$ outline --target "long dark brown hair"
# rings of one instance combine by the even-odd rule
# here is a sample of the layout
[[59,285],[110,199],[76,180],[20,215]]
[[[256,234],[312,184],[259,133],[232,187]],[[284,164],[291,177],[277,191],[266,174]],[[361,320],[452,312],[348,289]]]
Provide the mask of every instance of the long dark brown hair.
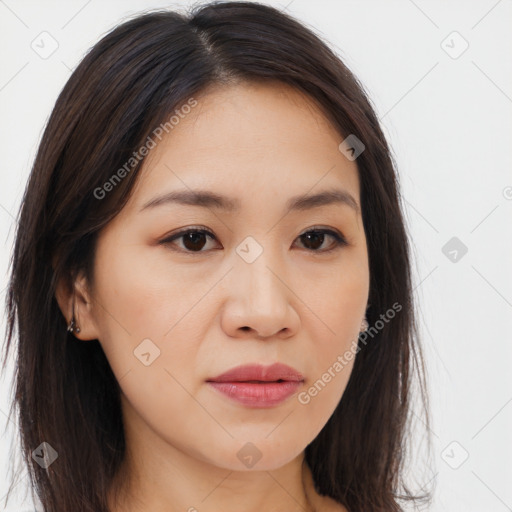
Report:
[[[98,190],[144,145],[157,126],[167,123],[171,113],[208,88],[246,81],[277,81],[290,85],[313,98],[340,135],[340,142],[351,133],[363,142],[366,149],[357,157],[363,222],[369,250],[370,290],[367,317],[371,331],[359,338],[359,349],[346,390],[332,417],[304,452],[318,492],[329,496],[353,512],[401,511],[401,500],[417,502],[431,500],[429,491],[416,496],[405,482],[404,469],[409,447],[413,383],[417,382],[428,433],[428,397],[423,358],[421,354],[411,280],[410,246],[403,216],[395,162],[365,89],[324,40],[291,16],[272,7],[253,2],[216,2],[193,6],[188,13],[157,11],[143,13],[123,22],[93,46],[70,77],[57,100],[42,137],[20,209],[6,301],[7,325],[4,370],[13,338],[17,338],[13,407],[16,411],[22,445],[23,460],[45,512],[108,512],[107,495],[125,453],[119,386],[98,340],[80,344],[66,329],[66,321],[55,298],[56,284],[62,280],[70,286],[80,270],[91,280],[97,234],[126,204],[144,159],[137,161],[100,201]],[[46,469],[35,463],[31,452],[46,441],[59,453],[57,460]],[[392,320],[384,322],[380,319],[395,304],[401,306]]]

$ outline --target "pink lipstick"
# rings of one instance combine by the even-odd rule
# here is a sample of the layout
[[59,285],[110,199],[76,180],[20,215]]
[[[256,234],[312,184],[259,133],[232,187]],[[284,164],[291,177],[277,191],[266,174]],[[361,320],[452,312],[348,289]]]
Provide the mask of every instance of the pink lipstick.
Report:
[[304,381],[303,375],[292,367],[279,363],[268,366],[257,364],[244,365],[232,369],[216,377],[207,380],[208,384],[221,393],[237,402],[250,407],[261,408],[266,408],[278,405],[297,392]]

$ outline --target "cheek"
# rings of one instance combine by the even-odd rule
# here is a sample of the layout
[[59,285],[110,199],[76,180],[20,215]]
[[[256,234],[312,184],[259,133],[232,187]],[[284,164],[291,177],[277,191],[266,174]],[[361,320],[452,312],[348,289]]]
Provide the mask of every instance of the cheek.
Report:
[[[326,285],[326,289],[330,294],[324,296],[323,302],[317,302],[318,307],[317,311],[322,312],[321,321],[316,318],[312,317],[311,324],[317,326],[310,329],[309,339],[311,343],[308,359],[308,373],[310,377],[305,383],[305,387],[297,397],[299,407],[304,409],[304,421],[308,423],[315,436],[320,432],[342,398],[350,377],[357,354],[357,341],[362,318],[366,305],[367,289],[357,280],[352,281],[340,278],[339,282]],[[341,297],[337,300],[329,300],[328,297]]]
[[150,253],[159,251],[143,251],[142,247],[125,245],[121,251],[122,244],[99,247],[97,251],[95,298],[95,316],[101,336],[100,341],[114,373],[119,380],[129,373],[129,382],[138,382],[150,397],[175,384],[166,369],[183,382],[179,373],[195,366],[195,355],[198,349],[200,322],[191,321],[198,310],[194,306],[212,285],[206,280],[195,280],[196,284],[188,283],[182,272],[177,272],[173,266],[163,264],[166,260],[161,255],[152,259]]
[[313,439],[325,425],[340,401],[343,395],[351,374],[354,362],[353,358],[344,359],[342,355],[336,354],[328,365],[323,367],[314,378],[308,381],[304,389],[297,396],[298,405],[302,418],[303,424],[307,425]]
[[103,306],[97,312],[108,328],[121,329],[135,339],[149,337],[162,338],[193,304],[194,297],[199,297],[203,287],[203,295],[207,288],[203,280],[197,279],[195,283],[188,282],[186,276],[181,268],[172,264],[171,258],[167,259],[159,248],[148,249],[147,245],[131,245],[113,240],[109,244],[98,248],[96,268],[97,295]]
[[[357,258],[346,259],[336,268],[330,269],[327,275],[316,276],[315,286],[311,286],[311,282],[306,282],[300,292],[306,307],[309,327],[314,326],[316,333],[316,339],[319,343],[323,353],[332,357],[333,352],[342,349],[353,340],[357,338],[367,304],[369,289],[369,277],[368,268]],[[315,339],[315,335],[310,338]]]
[[[196,417],[200,414],[198,402],[191,400],[186,390],[191,389],[191,369],[196,368],[200,339],[197,322],[190,321],[195,311],[192,306],[200,299],[201,290],[187,287],[182,276],[172,272],[172,267],[164,269],[160,261],[146,259],[133,246],[124,251],[98,251],[97,282],[96,289],[99,307],[97,316],[100,320],[101,344],[114,374],[121,388],[129,421],[137,423],[139,417],[163,434],[176,417]],[[201,287],[203,296],[207,289],[205,282]]]
[[349,380],[357,353],[357,343],[362,319],[366,309],[369,287],[369,277],[367,267],[354,260],[353,266],[346,264],[341,270],[331,273],[330,279],[319,280],[316,289],[307,295],[304,288],[304,297],[307,297],[307,309],[302,314],[310,319],[301,326],[309,333],[308,338],[311,343],[308,361],[310,378],[303,393],[298,396],[298,400],[309,412],[308,421],[316,423],[316,428],[321,429],[327,417],[331,415],[341,398]]

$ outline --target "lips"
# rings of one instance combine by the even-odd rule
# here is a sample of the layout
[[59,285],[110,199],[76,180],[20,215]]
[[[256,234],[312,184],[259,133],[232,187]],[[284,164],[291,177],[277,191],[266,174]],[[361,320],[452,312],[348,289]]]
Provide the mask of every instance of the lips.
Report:
[[207,380],[213,382],[271,382],[284,381],[299,382],[304,380],[303,375],[292,367],[280,363],[276,363],[269,366],[265,366],[257,364],[245,365],[234,368],[214,378]]
[[207,383],[217,391],[231,399],[246,406],[258,408],[272,407],[281,403],[295,393],[304,381],[303,375],[292,367],[279,363],[268,366],[255,364],[236,367],[216,377],[207,380]]

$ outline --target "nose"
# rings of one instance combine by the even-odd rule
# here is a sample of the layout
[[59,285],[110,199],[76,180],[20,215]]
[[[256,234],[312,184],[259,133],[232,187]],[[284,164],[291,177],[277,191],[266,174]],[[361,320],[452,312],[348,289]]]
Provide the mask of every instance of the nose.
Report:
[[293,336],[299,329],[300,319],[295,306],[298,300],[297,296],[291,288],[284,272],[270,257],[268,252],[264,251],[253,263],[248,263],[242,259],[236,260],[228,278],[224,284],[225,298],[221,321],[223,330],[231,337],[265,339],[273,337],[286,338]]

